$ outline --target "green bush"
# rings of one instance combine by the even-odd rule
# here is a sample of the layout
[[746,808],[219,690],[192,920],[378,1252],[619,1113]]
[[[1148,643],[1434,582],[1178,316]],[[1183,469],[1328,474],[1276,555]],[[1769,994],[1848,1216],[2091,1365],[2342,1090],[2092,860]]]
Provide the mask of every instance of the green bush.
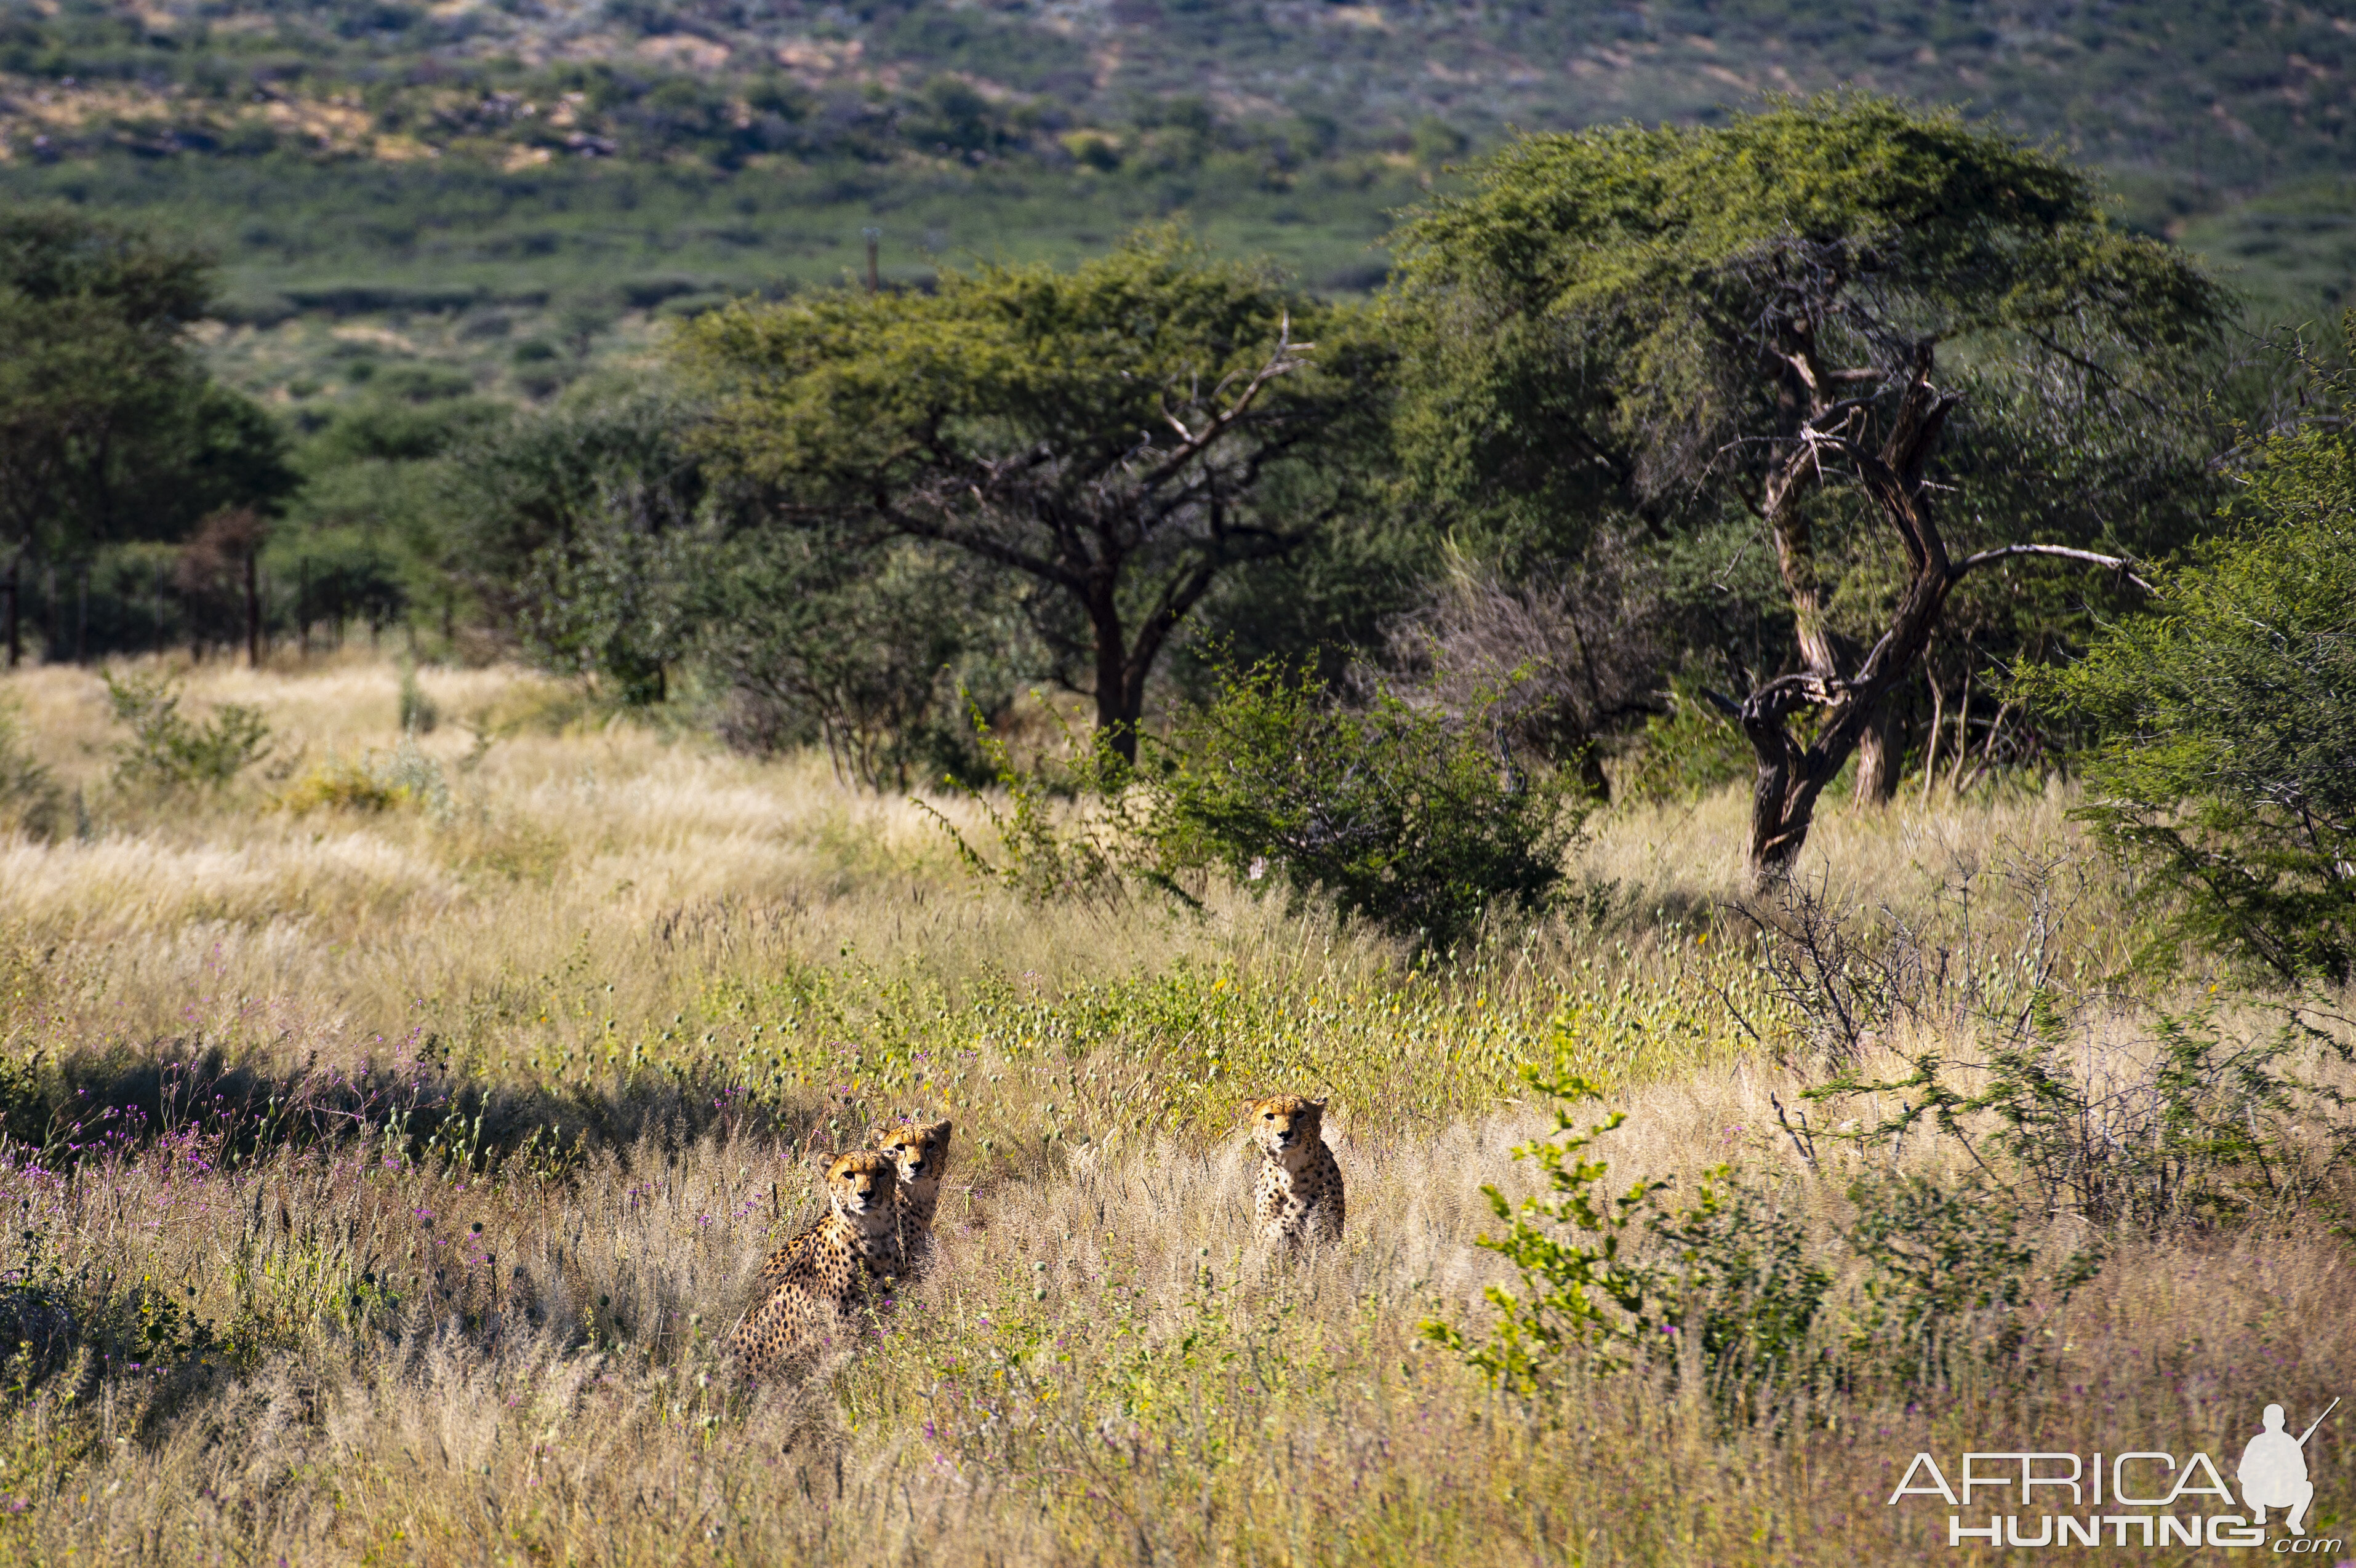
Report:
[[2039,999],[2017,1034],[1987,1041],[1965,1061],[1925,1051],[1906,1078],[1871,1083],[1848,1074],[1810,1092],[1807,1098],[1890,1108],[1849,1136],[1868,1146],[1901,1139],[1924,1125],[1962,1142],[1977,1168],[2003,1178],[2016,1202],[2043,1213],[2072,1215],[2098,1227],[2128,1226],[2147,1231],[2310,1215],[2335,1197],[2335,1184],[2356,1158],[2356,1127],[2345,1092],[2301,1074],[2302,1061],[2314,1055],[2356,1061],[2356,1047],[2297,1020],[2261,1037],[2234,1039],[2218,1028],[2213,1010],[2158,1018],[2154,1049],[2138,1071],[2094,1080],[2081,1070],[2047,999]]
[[1755,753],[1737,725],[1701,699],[1697,683],[1681,680],[1671,683],[1669,712],[1646,717],[1629,763],[1618,781],[1620,795],[1629,800],[1656,803],[1688,802],[1732,782],[1752,778],[1756,770]]
[[[960,859],[979,876],[999,881],[1034,904],[1063,899],[1112,905],[1125,898],[1131,877],[1167,882],[1149,863],[1128,787],[1133,775],[1102,729],[1081,739],[1057,715],[1064,745],[1062,756],[1044,752],[1029,770],[1017,765],[1004,739],[993,733],[977,703],[970,711],[978,744],[1008,803],[1004,808],[969,784],[961,787],[988,820],[1000,847],[997,859],[986,859],[939,811],[918,801],[949,837]],[[1059,800],[1075,803],[1068,811],[1058,808]]]
[[874,788],[906,787],[913,778],[971,780],[1004,771],[978,750],[968,704],[998,712],[1012,699],[1021,612],[1012,598],[965,559],[908,543],[874,549],[800,530],[743,541],[715,560],[705,585],[700,645],[708,671],[726,694],[720,733],[734,748],[763,755],[815,741],[823,744],[839,774]]
[[134,674],[119,677],[110,672],[104,677],[114,716],[131,730],[131,739],[120,749],[115,775],[126,786],[167,789],[195,785],[219,788],[267,752],[270,730],[258,709],[236,704],[220,704],[207,721],[196,723],[179,712],[180,698],[167,677]]
[[1467,939],[1492,906],[1536,907],[1563,878],[1563,859],[1591,801],[1570,771],[1524,770],[1503,741],[1496,711],[1504,691],[1488,691],[1456,713],[1378,685],[1368,706],[1356,709],[1331,701],[1312,674],[1270,662],[1222,673],[1216,697],[1180,720],[1157,768],[1143,773],[1155,853],[1167,872],[1217,865],[1246,885],[1284,885],[1297,897],[1323,891],[1346,912],[1444,949]]
[[[2286,979],[2356,976],[2356,442],[2343,419],[2326,419],[2255,443],[2245,497],[2228,511],[2246,525],[2158,578],[2154,612],[2115,624],[2077,665],[2030,669],[2017,681],[2019,693],[2048,710],[2090,721],[2101,739],[2083,762],[2090,800],[2081,812],[2101,838],[2155,872],[2181,894],[2195,934]],[[2356,411],[2356,379],[2344,374],[2320,385],[2325,406]]]
[[1660,1200],[1667,1180],[1637,1181],[1618,1191],[1607,1184],[1609,1165],[1587,1154],[1598,1139],[1624,1123],[1624,1113],[1611,1111],[1592,1126],[1580,1126],[1582,1107],[1601,1095],[1593,1082],[1566,1071],[1572,1036],[1558,1031],[1553,1069],[1522,1068],[1524,1083],[1553,1104],[1551,1135],[1512,1150],[1545,1171],[1546,1190],[1514,1205],[1494,1185],[1482,1189],[1506,1232],[1479,1237],[1478,1245],[1505,1256],[1520,1274],[1520,1289],[1489,1286],[1483,1294],[1499,1311],[1487,1340],[1475,1342],[1455,1325],[1434,1319],[1421,1325],[1424,1339],[1452,1350],[1499,1386],[1527,1397],[1546,1393],[1579,1371],[1618,1371],[1643,1360],[1697,1374],[1721,1412],[1753,1418],[1769,1398],[1812,1383],[1828,1359],[1817,1325],[1834,1278],[1812,1250],[1808,1230],[1772,1190],[1741,1181],[1724,1165],[1706,1173],[1692,1203],[1674,1209]]
[[1625,1113],[1611,1111],[1593,1127],[1581,1128],[1577,1110],[1601,1094],[1592,1081],[1526,1065],[1521,1075],[1531,1089],[1554,1103],[1552,1136],[1514,1147],[1514,1158],[1533,1160],[1546,1174],[1547,1190],[1515,1206],[1494,1184],[1482,1188],[1495,1214],[1510,1225],[1504,1236],[1481,1235],[1478,1245],[1505,1256],[1520,1272],[1521,1292],[1492,1285],[1483,1294],[1500,1314],[1488,1341],[1474,1344],[1453,1324],[1430,1319],[1420,1327],[1425,1339],[1456,1352],[1500,1386],[1528,1396],[1558,1385],[1577,1369],[1621,1370],[1640,1347],[1648,1347],[1660,1284],[1656,1272],[1638,1257],[1634,1245],[1665,1181],[1636,1182],[1617,1194],[1603,1186],[1610,1166],[1586,1156],[1595,1140],[1623,1124]]
[[[1661,1281],[1663,1340],[1679,1337],[1690,1344],[1715,1403],[1724,1411],[1755,1420],[1777,1392],[1815,1386],[1828,1360],[1827,1349],[1815,1330],[1834,1282],[1803,1221],[1783,1200],[1783,1193],[1738,1179],[1730,1165],[1707,1173],[1691,1205],[1651,1216],[1645,1227]],[[1662,1350],[1687,1353],[1687,1344],[1663,1344]]]

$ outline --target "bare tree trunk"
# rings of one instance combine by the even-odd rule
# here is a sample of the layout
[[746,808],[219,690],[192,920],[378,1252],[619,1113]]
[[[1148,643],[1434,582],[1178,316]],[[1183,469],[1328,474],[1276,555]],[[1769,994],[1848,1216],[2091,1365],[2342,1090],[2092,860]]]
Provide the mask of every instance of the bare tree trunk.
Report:
[[1933,669],[1930,681],[1933,700],[1933,708],[1926,741],[1926,753],[1923,761],[1921,803],[1927,805],[1935,775],[1944,721],[1944,690]]
[[296,613],[299,655],[306,662],[311,653],[308,578],[309,564],[307,555],[298,559],[298,582]]
[[78,666],[87,661],[87,638],[89,613],[89,593],[90,562],[84,560],[79,564],[77,617],[74,647],[74,660]]
[[[1797,615],[1806,667],[1758,684],[1740,703],[1718,696],[1717,703],[1740,720],[1757,759],[1750,859],[1753,881],[1765,884],[1784,877],[1805,842],[1817,797],[1862,741],[1889,693],[1924,657],[1951,589],[1971,570],[2014,557],[2050,557],[2104,566],[2149,593],[2126,560],[2060,546],[2017,544],[1983,551],[1956,563],[1950,560],[1931,508],[1923,475],[1956,396],[1937,390],[1930,382],[1933,345],[1917,345],[1912,377],[1879,451],[1843,434],[1848,417],[1832,401],[1802,427],[1806,433],[1771,482],[1762,515],[1775,533]],[[1812,624],[1817,603],[1803,516],[1788,500],[1818,463],[1818,445],[1837,445],[1854,464],[1874,506],[1905,549],[1912,574],[1884,631],[1853,671],[1843,673],[1835,662],[1838,653]],[[1812,740],[1804,745],[1789,731],[1788,718],[1808,707],[1820,714]]]
[[1905,747],[1905,726],[1893,693],[1879,703],[1858,737],[1852,801],[1858,806],[1886,806],[1896,797]]
[[258,575],[258,546],[246,549],[243,564],[243,582],[246,615],[246,640],[250,668],[258,670],[262,656],[262,618]]
[[21,654],[19,617],[21,592],[21,568],[24,551],[21,547],[11,558],[7,577],[0,589],[5,592],[5,637],[6,648],[6,667],[13,670],[18,667]]
[[1137,753],[1137,728],[1141,704],[1130,680],[1121,618],[1110,577],[1088,596],[1087,607],[1095,639],[1097,725],[1098,732],[1108,737],[1114,752],[1127,763],[1134,764]]

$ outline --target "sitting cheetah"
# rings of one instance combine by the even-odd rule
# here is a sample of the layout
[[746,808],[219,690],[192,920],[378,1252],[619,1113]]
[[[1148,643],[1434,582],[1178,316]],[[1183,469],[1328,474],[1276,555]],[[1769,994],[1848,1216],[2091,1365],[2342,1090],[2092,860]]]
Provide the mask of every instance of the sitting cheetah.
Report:
[[1264,1240],[1293,1245],[1314,1239],[1336,1240],[1342,1234],[1345,1206],[1344,1181],[1339,1167],[1322,1136],[1323,1103],[1290,1094],[1257,1100],[1248,1108],[1250,1132],[1264,1158],[1255,1188],[1255,1211]]
[[761,1270],[767,1295],[733,1328],[724,1344],[756,1376],[772,1374],[811,1350],[836,1331],[841,1320],[866,1303],[873,1285],[905,1274],[897,1168],[891,1158],[872,1150],[839,1156],[828,1168],[823,1181],[830,1205],[828,1216],[774,1253]]
[[918,1272],[930,1262],[932,1228],[952,1129],[951,1121],[945,1119],[925,1125],[906,1125],[885,1132],[878,1145],[879,1151],[895,1160],[901,1182],[897,1191],[905,1221],[903,1235],[910,1274]]

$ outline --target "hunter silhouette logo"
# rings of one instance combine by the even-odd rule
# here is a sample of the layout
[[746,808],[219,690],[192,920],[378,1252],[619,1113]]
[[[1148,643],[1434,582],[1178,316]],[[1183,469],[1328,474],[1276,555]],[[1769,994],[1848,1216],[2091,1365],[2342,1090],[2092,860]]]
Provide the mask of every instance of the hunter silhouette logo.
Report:
[[2294,1536],[2305,1536],[2304,1517],[2316,1490],[2308,1476],[2304,1445],[2340,1402],[2336,1397],[2329,1407],[2295,1440],[2284,1431],[2285,1413],[2281,1404],[2268,1403],[2262,1413],[2263,1429],[2245,1448],[2236,1472],[2244,1504],[2252,1510],[2252,1523],[2264,1527],[2268,1507],[2288,1509],[2286,1523]]
[[[1955,1470],[1944,1472],[1932,1454],[1917,1453],[1888,1500],[1893,1508],[1910,1497],[1937,1497],[1948,1504],[1947,1544],[2023,1548],[2059,1546],[2268,1548],[2273,1554],[2336,1559],[2346,1541],[2308,1535],[2307,1526],[2316,1493],[2310,1441],[2341,1402],[2336,1398],[2296,1436],[2287,1428],[2284,1405],[2268,1403],[2229,1483],[2208,1453],[2194,1453],[2180,1462],[2172,1453],[2147,1450],[2084,1455],[2057,1452],[1965,1452]],[[2268,1542],[2269,1510],[2278,1510],[2287,1533]],[[2000,1501],[1975,1494],[1999,1493]]]

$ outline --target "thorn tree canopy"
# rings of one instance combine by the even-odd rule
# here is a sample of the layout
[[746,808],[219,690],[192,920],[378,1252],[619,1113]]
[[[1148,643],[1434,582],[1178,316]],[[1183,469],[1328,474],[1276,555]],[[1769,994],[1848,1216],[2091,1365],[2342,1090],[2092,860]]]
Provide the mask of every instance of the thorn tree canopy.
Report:
[[[1403,229],[1399,294],[1418,358],[1406,429],[1470,485],[1488,476],[1558,500],[1625,506],[1661,533],[1740,505],[1772,547],[1796,632],[1784,668],[1720,704],[1740,722],[1758,763],[1749,857],[1756,876],[1778,876],[1803,847],[1817,796],[1851,755],[1874,739],[1877,705],[1922,656],[1950,592],[1969,572],[2040,555],[2127,572],[2123,555],[2028,539],[1951,555],[1933,497],[1958,478],[1937,466],[1951,420],[1977,412],[2007,428],[1975,441],[1975,484],[1987,483],[2016,519],[2065,507],[2070,447],[2181,443],[2188,372],[2222,333],[2230,300],[2190,261],[2162,244],[2113,228],[2088,177],[2012,138],[1858,94],[1775,105],[1717,128],[1622,128],[1522,138],[1474,172],[1468,194],[1434,202]],[[1897,555],[1897,586],[1866,637],[1837,635],[1815,533],[1837,504],[1853,505]]]
[[1173,634],[1223,574],[1286,555],[1348,507],[1354,478],[1339,456],[1346,442],[1373,433],[1385,354],[1345,336],[1346,315],[1286,291],[1261,267],[1212,261],[1172,229],[1150,231],[1070,272],[1001,265],[942,274],[936,294],[835,292],[774,304],[743,303],[696,319],[679,342],[682,364],[714,397],[708,436],[756,478],[777,487],[788,519],[937,541],[1025,578],[1041,631],[1089,670],[1099,727],[1131,762],[1147,680]]

